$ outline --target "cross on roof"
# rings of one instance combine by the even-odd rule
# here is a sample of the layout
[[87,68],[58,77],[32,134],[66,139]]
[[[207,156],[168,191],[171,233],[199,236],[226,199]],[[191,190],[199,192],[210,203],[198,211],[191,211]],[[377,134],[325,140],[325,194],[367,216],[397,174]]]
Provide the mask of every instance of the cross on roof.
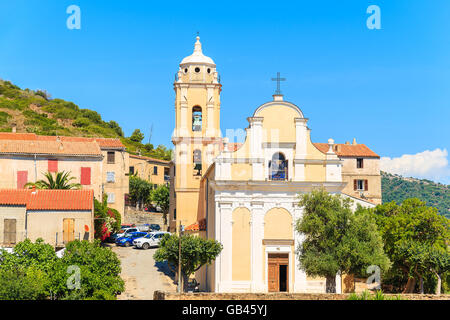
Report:
[[277,89],[275,93],[277,95],[281,95],[280,84],[281,81],[286,81],[286,78],[281,78],[280,76],[280,72],[277,72],[277,78],[273,78],[270,80],[274,81],[277,81]]

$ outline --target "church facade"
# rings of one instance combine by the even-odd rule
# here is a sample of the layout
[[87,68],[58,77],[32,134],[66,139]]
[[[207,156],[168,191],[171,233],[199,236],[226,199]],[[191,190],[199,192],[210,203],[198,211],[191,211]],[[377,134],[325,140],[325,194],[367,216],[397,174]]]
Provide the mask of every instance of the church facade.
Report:
[[[186,226],[186,231],[196,233],[200,236],[219,241],[223,246],[223,250],[214,263],[201,269],[196,275],[202,290],[216,292],[325,292],[325,279],[310,279],[300,267],[295,253],[303,238],[295,230],[296,221],[302,216],[302,209],[299,205],[299,194],[310,192],[317,188],[323,188],[332,194],[341,194],[348,182],[343,181],[343,160],[337,155],[334,140],[330,138],[324,150],[323,144],[319,147],[311,142],[311,131],[308,127],[308,120],[298,106],[285,100],[281,92],[277,91],[272,100],[258,107],[248,119],[249,124],[244,143],[238,145],[229,143],[220,133],[220,86],[214,61],[202,54],[200,41],[198,37],[194,53],[182,61],[175,84],[176,98],[176,126],[173,138],[175,147],[171,189],[170,229],[175,232],[177,223]],[[354,204],[371,207],[376,204],[353,196]],[[338,276],[338,291],[341,282]]]

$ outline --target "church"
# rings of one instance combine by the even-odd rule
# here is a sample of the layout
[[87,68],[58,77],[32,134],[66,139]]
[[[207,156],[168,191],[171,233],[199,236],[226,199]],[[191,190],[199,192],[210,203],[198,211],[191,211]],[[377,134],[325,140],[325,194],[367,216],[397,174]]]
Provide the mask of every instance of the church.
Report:
[[[341,194],[354,200],[354,209],[357,203],[366,207],[374,207],[378,202],[379,184],[370,182],[372,189],[368,189],[370,179],[377,179],[376,175],[365,171],[349,174],[352,170],[343,170],[344,164],[355,165],[355,170],[373,170],[379,174],[379,156],[364,145],[352,144],[338,145],[330,138],[327,143],[316,144],[311,141],[311,130],[308,126],[308,119],[296,104],[286,101],[278,88],[271,100],[255,108],[248,118],[245,141],[241,143],[229,143],[227,138],[223,138],[220,129],[220,95],[222,87],[214,61],[203,54],[200,38],[197,37],[193,54],[181,60],[174,85],[175,95],[175,128],[172,139],[174,146],[174,158],[171,164],[171,188],[169,220],[171,232],[175,232],[180,224],[186,231],[202,237],[219,241],[223,246],[223,250],[212,265],[203,267],[195,276],[201,286],[201,290],[215,292],[325,292],[325,279],[315,278],[311,280],[299,266],[296,250],[303,239],[295,230],[296,221],[302,216],[302,209],[299,205],[299,194],[307,193],[316,188],[324,188],[332,194]],[[346,175],[355,181],[363,181],[361,185],[355,182],[354,194],[342,192],[350,182],[343,179]],[[337,288],[339,293],[341,280],[338,275]],[[361,163],[366,163],[366,169],[359,167]]]

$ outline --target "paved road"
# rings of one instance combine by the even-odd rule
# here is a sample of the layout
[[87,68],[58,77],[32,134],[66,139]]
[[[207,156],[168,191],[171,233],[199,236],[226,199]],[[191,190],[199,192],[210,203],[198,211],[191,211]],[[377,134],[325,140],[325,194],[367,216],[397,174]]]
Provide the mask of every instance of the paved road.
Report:
[[125,282],[125,292],[118,296],[118,300],[152,300],[154,291],[160,290],[176,292],[176,286],[173,282],[173,276],[165,263],[156,263],[152,257],[156,249],[143,250],[131,248],[118,247],[112,244],[113,250],[118,256],[122,264],[122,271],[121,276]]

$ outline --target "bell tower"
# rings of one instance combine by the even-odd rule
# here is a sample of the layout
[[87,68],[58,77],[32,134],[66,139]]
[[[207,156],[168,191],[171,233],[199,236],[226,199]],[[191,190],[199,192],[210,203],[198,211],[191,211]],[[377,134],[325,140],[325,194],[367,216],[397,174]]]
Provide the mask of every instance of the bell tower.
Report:
[[174,153],[173,158],[170,218],[170,229],[174,232],[176,224],[180,220],[182,225],[187,226],[197,222],[198,210],[200,181],[203,175],[211,164],[214,158],[219,153],[222,142],[220,127],[220,98],[221,86],[214,61],[203,54],[199,35],[197,36],[193,54],[183,59],[179,66],[174,85],[175,95],[175,127],[172,138],[174,146]]

